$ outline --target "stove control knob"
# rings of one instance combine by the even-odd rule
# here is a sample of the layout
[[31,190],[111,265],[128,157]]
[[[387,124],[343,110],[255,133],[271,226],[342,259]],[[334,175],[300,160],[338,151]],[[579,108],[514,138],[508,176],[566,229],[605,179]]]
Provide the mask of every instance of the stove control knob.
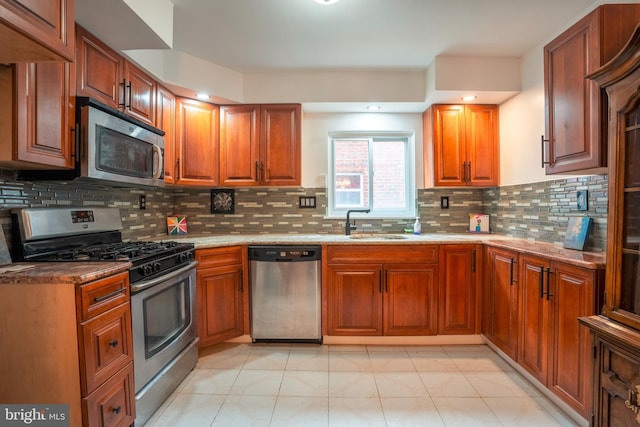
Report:
[[139,272],[144,276],[145,276],[149,275],[153,273],[153,267],[149,264],[145,264],[139,268]]
[[161,263],[156,261],[152,263],[152,267],[154,272],[158,272],[161,268]]
[[181,263],[185,263],[189,261],[192,257],[191,253],[189,252],[181,252],[179,256],[179,262]]

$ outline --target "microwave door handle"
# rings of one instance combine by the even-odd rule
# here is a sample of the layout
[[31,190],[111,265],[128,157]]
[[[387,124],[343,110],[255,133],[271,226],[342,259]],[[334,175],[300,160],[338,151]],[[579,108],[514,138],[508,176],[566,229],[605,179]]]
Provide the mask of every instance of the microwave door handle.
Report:
[[162,177],[163,167],[162,163],[163,161],[162,151],[160,147],[156,145],[153,145],[153,179],[159,179]]

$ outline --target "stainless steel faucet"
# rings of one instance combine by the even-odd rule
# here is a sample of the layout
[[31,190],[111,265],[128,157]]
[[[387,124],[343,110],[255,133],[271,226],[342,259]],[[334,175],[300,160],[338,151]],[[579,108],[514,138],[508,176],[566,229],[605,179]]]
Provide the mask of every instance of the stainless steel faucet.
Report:
[[369,213],[371,209],[357,209],[353,210],[348,210],[346,216],[345,231],[345,235],[350,235],[351,231],[351,230],[355,230],[356,228],[355,224],[351,224],[350,221],[350,215],[352,212],[361,213]]

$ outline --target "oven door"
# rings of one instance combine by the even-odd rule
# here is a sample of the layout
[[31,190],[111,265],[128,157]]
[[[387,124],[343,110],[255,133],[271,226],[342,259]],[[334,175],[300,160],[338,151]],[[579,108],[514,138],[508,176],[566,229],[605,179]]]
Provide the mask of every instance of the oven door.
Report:
[[186,266],[155,279],[136,283],[132,285],[131,303],[134,355],[135,385],[136,393],[141,389],[151,380],[185,348],[197,338],[197,326],[195,318],[195,268],[196,262],[192,262]]

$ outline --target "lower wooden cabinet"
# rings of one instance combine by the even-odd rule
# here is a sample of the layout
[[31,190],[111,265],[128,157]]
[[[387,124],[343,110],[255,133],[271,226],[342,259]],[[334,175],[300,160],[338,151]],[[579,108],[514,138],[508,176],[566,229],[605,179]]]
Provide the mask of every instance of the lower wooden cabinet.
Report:
[[602,305],[604,270],[593,270],[535,255],[497,248],[489,248],[486,252],[485,266],[492,271],[486,273],[485,308],[490,312],[484,316],[486,324],[482,327],[487,338],[539,381],[587,420],[591,419],[592,409],[592,341],[587,328],[579,324],[578,318],[598,313]]
[[440,245],[439,264],[440,273],[439,282],[438,307],[438,335],[476,334],[480,332],[480,322],[478,318],[480,311],[480,300],[479,283],[481,264],[477,261],[481,254],[481,246],[473,244],[457,244],[453,245]]
[[484,247],[484,276],[483,299],[483,327],[481,332],[508,356],[517,360],[518,324],[519,289],[518,276],[518,253],[514,251],[491,247]]
[[131,425],[135,419],[135,392],[133,382],[133,350],[129,296],[129,274],[125,272],[81,284],[51,282],[3,284],[0,288],[0,310],[3,314],[0,330],[3,348],[11,351],[0,351],[0,400],[4,403],[69,404],[69,427],[110,427]]
[[359,246],[353,249],[346,246],[330,246],[327,250],[327,331],[328,335],[435,335],[437,331],[437,310],[438,250],[436,245],[408,246],[382,246]]
[[204,347],[221,342],[244,334],[245,316],[245,307],[248,303],[244,271],[246,271],[246,255],[243,247],[226,247],[224,248],[200,249],[196,251],[196,259],[199,263],[196,272],[196,296],[198,311],[198,321],[199,347]]

